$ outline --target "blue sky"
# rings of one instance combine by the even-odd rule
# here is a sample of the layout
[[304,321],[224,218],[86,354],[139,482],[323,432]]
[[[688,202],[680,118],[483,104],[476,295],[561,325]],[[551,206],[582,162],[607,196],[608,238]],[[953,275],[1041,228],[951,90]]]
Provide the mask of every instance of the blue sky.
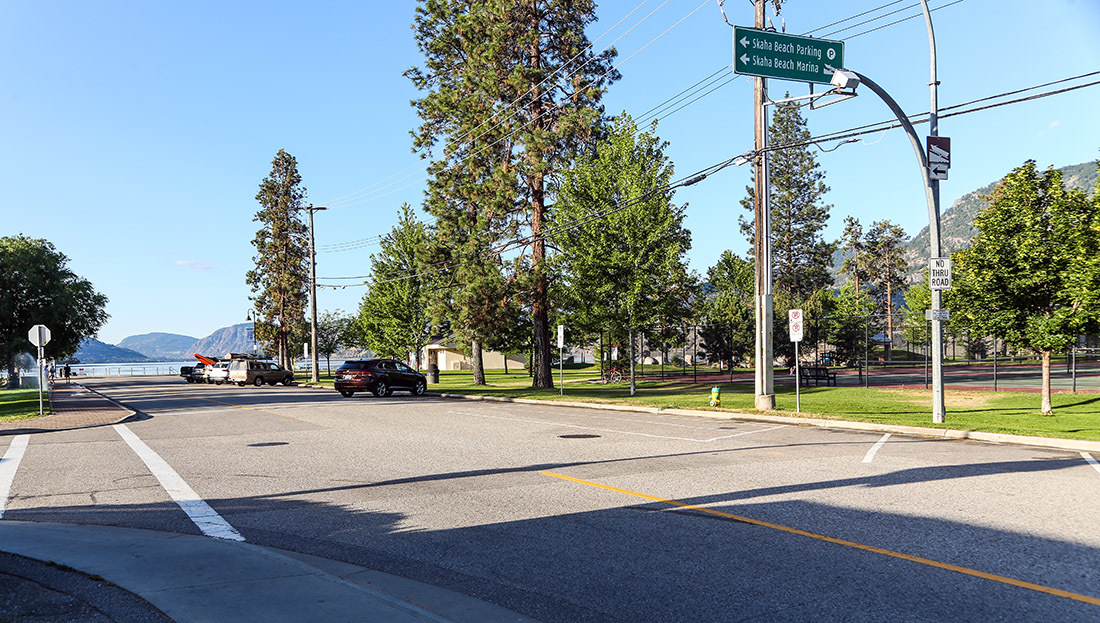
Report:
[[[249,304],[244,274],[252,265],[256,190],[279,148],[296,156],[310,202],[334,207],[316,216],[319,279],[368,273],[371,245],[335,252],[331,247],[389,232],[401,203],[421,204],[424,174],[408,133],[419,122],[408,102],[418,96],[402,71],[421,62],[410,28],[415,2],[378,0],[297,2],[0,1],[0,212],[3,235],[24,234],[48,239],[71,259],[71,267],[109,297],[111,318],[98,337],[113,344],[130,335],[160,331],[203,337],[221,327],[244,321]],[[1100,4],[1092,0],[931,0],[938,47],[940,108],[1100,69]],[[589,35],[600,49],[615,40],[623,77],[605,97],[608,112],[639,115],[731,63],[731,33],[713,0],[603,0]],[[944,211],[961,195],[998,178],[1031,157],[1044,167],[1074,164],[1100,157],[1100,124],[1095,120],[1100,86],[941,121],[940,135],[952,137],[951,179],[941,184]],[[846,40],[845,64],[882,84],[910,115],[929,109],[929,53],[923,18],[863,33],[919,11],[913,9],[832,35],[837,29],[916,3],[909,0],[831,28],[815,29],[888,3],[884,0],[832,2],[789,0],[782,7],[788,33]],[[914,155],[902,132],[893,131],[819,155],[833,207],[827,236],[838,237],[846,214],[869,222],[890,218],[913,236],[929,221]],[[752,148],[752,82],[742,77],[661,121],[658,130],[679,173],[685,175]],[[736,221],[751,171],[739,166],[677,193],[677,201],[689,203],[687,225],[693,232],[692,267],[703,274],[725,248],[746,251]],[[858,98],[805,114],[815,135],[890,118],[884,104],[866,90]],[[364,288],[320,291],[319,308],[355,310]],[[731,23],[752,25],[752,5],[744,0],[727,0],[724,8]],[[772,81],[771,95],[807,93],[805,84]]]

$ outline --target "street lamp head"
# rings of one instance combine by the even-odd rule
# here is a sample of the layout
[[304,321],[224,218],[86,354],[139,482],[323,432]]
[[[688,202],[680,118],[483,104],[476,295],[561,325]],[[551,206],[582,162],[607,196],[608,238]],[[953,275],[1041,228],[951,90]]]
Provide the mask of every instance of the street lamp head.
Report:
[[839,69],[835,71],[831,80],[831,84],[836,86],[838,91],[849,90],[853,92],[860,85],[860,80],[856,73],[845,69]]

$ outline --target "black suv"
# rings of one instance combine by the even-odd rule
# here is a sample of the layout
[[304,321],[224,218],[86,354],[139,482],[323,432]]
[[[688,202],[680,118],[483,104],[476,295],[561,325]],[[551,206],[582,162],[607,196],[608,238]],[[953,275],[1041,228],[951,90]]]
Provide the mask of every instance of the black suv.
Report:
[[426,377],[403,362],[391,359],[348,360],[337,371],[333,386],[343,397],[352,397],[355,392],[370,391],[376,396],[389,396],[394,389],[404,389],[417,396],[423,395],[426,389]]

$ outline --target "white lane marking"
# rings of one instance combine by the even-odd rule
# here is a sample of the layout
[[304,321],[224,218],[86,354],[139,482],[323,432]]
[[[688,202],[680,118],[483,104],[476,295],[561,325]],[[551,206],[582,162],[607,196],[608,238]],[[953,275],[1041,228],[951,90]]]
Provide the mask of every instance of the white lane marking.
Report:
[[875,444],[869,449],[862,461],[862,463],[871,463],[873,460],[877,452],[886,442],[891,437],[891,433],[887,433]]
[[245,540],[239,533],[203,500],[196,493],[162,458],[122,423],[112,426],[143,461],[171,497],[205,535],[228,540],[241,541]]
[[1091,454],[1082,451],[1081,454],[1084,459],[1095,469],[1100,473],[1100,464]]
[[698,439],[652,434],[585,426],[538,420],[497,416],[464,411],[451,410],[450,413],[491,419],[538,424],[578,429],[662,439],[685,441],[699,443],[706,443],[750,434],[775,430],[789,426],[781,425],[768,428],[742,432],[705,439]]
[[11,487],[17,470],[29,442],[29,435],[17,435],[12,440],[6,452],[0,462],[0,518],[2,518],[7,505]]

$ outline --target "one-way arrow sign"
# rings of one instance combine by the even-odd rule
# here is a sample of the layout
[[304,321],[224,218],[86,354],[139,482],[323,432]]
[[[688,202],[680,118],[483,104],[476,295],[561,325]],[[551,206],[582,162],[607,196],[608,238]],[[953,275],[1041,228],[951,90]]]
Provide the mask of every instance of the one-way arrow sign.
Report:
[[927,156],[929,171],[929,179],[934,180],[947,180],[950,166],[950,137],[937,137],[929,136],[927,139]]

